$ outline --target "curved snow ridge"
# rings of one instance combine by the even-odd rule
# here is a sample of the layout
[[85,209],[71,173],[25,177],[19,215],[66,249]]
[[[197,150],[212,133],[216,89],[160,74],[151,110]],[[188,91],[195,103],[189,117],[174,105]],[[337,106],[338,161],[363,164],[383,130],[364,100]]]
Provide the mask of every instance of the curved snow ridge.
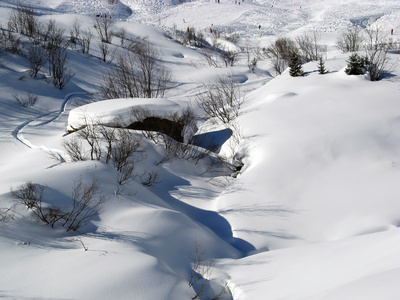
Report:
[[125,98],[121,99],[113,99],[96,102],[81,106],[72,110],[71,111],[68,118],[68,129],[78,128],[84,125],[88,122],[97,122],[101,124],[108,125],[118,124],[124,126],[130,125],[126,122],[133,122],[135,120],[132,114],[132,109],[138,108],[136,109],[144,108],[150,111],[157,116],[166,116],[181,111],[181,106],[175,102],[164,98]]

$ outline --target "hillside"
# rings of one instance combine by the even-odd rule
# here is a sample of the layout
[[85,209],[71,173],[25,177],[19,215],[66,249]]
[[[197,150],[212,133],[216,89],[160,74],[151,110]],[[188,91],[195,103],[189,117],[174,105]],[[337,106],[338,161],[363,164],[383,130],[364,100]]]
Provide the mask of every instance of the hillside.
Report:
[[[0,254],[0,299],[230,299],[234,300],[257,299],[398,299],[400,295],[397,279],[400,274],[400,208],[398,198],[400,194],[400,69],[399,65],[400,5],[395,0],[371,1],[271,1],[255,0],[235,1],[121,0],[114,4],[107,0],[82,1],[22,0],[18,4],[30,5],[43,29],[54,20],[69,41],[73,24],[79,24],[82,36],[92,31],[91,50],[85,53],[71,43],[64,49],[68,59],[66,72],[72,76],[62,90],[56,87],[47,62],[35,78],[31,77],[29,60],[25,58],[35,38],[19,33],[13,33],[20,41],[20,51],[2,51],[0,58]],[[361,29],[378,28],[393,45],[387,55],[390,63],[381,81],[369,81],[369,74],[348,76],[345,70],[350,53],[341,53],[337,47],[338,37],[352,25],[358,25]],[[290,77],[287,67],[278,75],[272,60],[259,53],[281,37],[296,39],[310,32],[318,35],[328,73],[319,75],[317,60],[303,63],[305,77]],[[109,81],[120,87],[121,54],[127,55],[127,45],[131,45],[132,53],[153,52],[160,74],[169,75],[165,91],[156,95],[155,88],[142,92],[121,92],[119,97],[105,97]],[[201,103],[208,99],[207,88],[220,83],[223,77],[241,92],[232,108],[234,120],[224,123],[201,110]],[[109,19],[115,34],[104,57],[104,44],[93,25]],[[29,195],[23,203],[17,196],[31,182],[42,202],[29,208]],[[10,15],[18,3],[12,0],[2,0],[0,14],[5,34]],[[82,211],[95,213],[76,227],[75,212],[85,199],[93,200]],[[40,212],[50,212],[63,214],[52,224],[40,221]],[[192,28],[203,40],[185,44],[182,37]],[[67,148],[68,143],[81,151],[82,158],[75,160]],[[179,143],[167,137],[175,128],[182,129]],[[147,126],[162,126],[163,134],[154,133],[159,129],[143,130],[147,120]],[[33,105],[21,105],[28,97],[36,97]],[[117,159],[131,146],[127,161]],[[128,70],[140,66],[133,61]],[[97,130],[93,141],[90,129]],[[112,142],[104,133],[113,133]],[[232,62],[227,55],[236,54]]]

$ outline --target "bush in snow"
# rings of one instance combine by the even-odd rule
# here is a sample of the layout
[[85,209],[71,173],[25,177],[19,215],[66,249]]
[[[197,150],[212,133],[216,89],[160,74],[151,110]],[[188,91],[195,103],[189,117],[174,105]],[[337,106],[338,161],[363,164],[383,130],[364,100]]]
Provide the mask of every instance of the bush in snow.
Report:
[[106,200],[105,196],[101,195],[100,190],[100,186],[98,182],[94,180],[86,184],[81,178],[75,182],[72,192],[72,205],[68,210],[64,208],[48,205],[43,202],[43,197],[44,187],[39,185],[28,182],[20,186],[16,189],[11,189],[12,196],[20,203],[24,205],[30,210],[31,210],[38,219],[53,227],[57,224],[61,224],[62,227],[66,227],[68,231],[75,231],[87,224],[99,213]]
[[239,111],[244,101],[244,97],[241,95],[239,86],[232,78],[226,77],[220,77],[216,83],[203,84],[204,92],[196,96],[197,97],[196,101],[198,105],[208,117],[216,118],[226,124],[230,123],[232,121],[239,115]]
[[362,57],[356,53],[354,53],[350,55],[348,60],[347,61],[347,66],[345,70],[346,74],[351,75],[361,75],[366,73],[367,67],[369,63],[366,57]]
[[318,62],[318,73],[320,74],[324,74],[328,73],[328,72],[325,67],[325,63],[321,55]]
[[317,61],[322,54],[327,51],[326,46],[322,47],[319,43],[321,37],[320,33],[315,30],[311,32],[306,32],[301,35],[296,39],[298,46],[300,55],[303,60],[303,61],[308,62],[313,61]]
[[36,78],[39,72],[42,67],[47,61],[47,54],[45,50],[41,47],[38,45],[31,44],[29,45],[27,53],[25,57],[29,64],[30,68],[30,73],[31,77]]
[[298,49],[295,42],[291,38],[281,37],[276,40],[275,42],[271,43],[268,47],[263,49],[263,54],[272,60],[272,64],[276,74],[280,74],[287,68],[293,53],[298,53]]
[[337,49],[343,53],[352,52],[356,52],[360,50],[361,49],[364,38],[362,30],[362,28],[358,26],[352,26],[348,28],[347,29],[347,30],[341,34],[337,42]]
[[127,98],[152,98],[163,97],[171,82],[171,72],[159,63],[160,57],[156,48],[152,45],[142,40],[139,45],[135,43],[125,54],[119,56],[117,63],[117,67],[107,73],[104,77],[100,87],[101,94],[104,99]]
[[388,51],[391,49],[386,36],[383,31],[379,26],[375,26],[370,28],[366,29],[366,40],[364,45],[366,53],[366,57],[368,61],[368,69],[371,81],[377,81],[382,79],[383,74],[389,71],[389,62]]
[[30,37],[36,36],[40,30],[40,26],[39,25],[37,16],[35,15],[32,7],[19,5],[16,9],[11,10],[9,17],[8,25],[8,29],[11,31],[18,32],[22,34],[26,35]]
[[298,54],[294,53],[293,53],[291,57],[291,59],[289,63],[289,70],[290,76],[295,77],[304,76],[305,74],[303,70],[303,68],[301,60]]
[[34,106],[38,98],[38,96],[30,92],[28,92],[25,98],[16,94],[13,95],[13,97],[17,102],[20,106],[25,107]]

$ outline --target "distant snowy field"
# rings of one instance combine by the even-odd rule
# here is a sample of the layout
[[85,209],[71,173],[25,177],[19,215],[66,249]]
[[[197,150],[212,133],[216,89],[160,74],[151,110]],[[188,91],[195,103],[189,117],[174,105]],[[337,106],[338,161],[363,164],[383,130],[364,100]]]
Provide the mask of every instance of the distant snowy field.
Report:
[[[389,300],[400,299],[400,201],[400,55],[395,52],[389,54],[392,70],[382,81],[372,82],[365,76],[347,76],[344,71],[348,54],[341,54],[336,48],[337,35],[353,23],[365,27],[377,24],[396,43],[400,42],[400,5],[399,1],[259,0],[232,1],[196,0],[121,0],[113,6],[106,0],[2,0],[0,4],[1,25],[5,27],[11,10],[19,3],[32,6],[43,24],[54,18],[58,26],[68,29],[77,17],[84,28],[92,28],[95,15],[108,15],[131,36],[144,38],[160,48],[162,62],[171,70],[175,85],[162,99],[116,99],[94,102],[91,97],[114,62],[101,63],[95,35],[90,56],[69,49],[69,66],[75,75],[65,89],[60,91],[47,82],[45,67],[37,79],[29,77],[28,62],[16,54],[4,53],[0,58],[0,210],[13,212],[14,220],[0,223],[0,299],[193,299],[197,286],[189,287],[193,257],[200,254],[205,265],[210,257],[215,262],[210,273],[203,274],[209,283],[201,300],[211,299],[222,290],[227,290],[219,299],[247,300],[262,299],[342,300],[347,299]],[[99,120],[103,124],[132,122],[130,109],[144,106],[159,116],[183,111],[190,102],[195,107],[195,99],[205,83],[214,82],[222,75],[232,76],[240,84],[245,100],[235,127],[240,134],[239,143],[235,143],[223,126],[198,122],[198,134],[209,134],[220,139],[220,154],[233,152],[245,164],[236,179],[211,172],[206,162],[193,163],[179,158],[161,164],[163,147],[143,139],[143,154],[137,167],[137,175],[129,184],[117,185],[117,171],[104,161],[70,162],[62,145],[66,130],[79,127],[83,115]],[[211,41],[210,28],[221,33],[220,43],[234,47],[266,47],[279,36],[296,37],[304,31],[315,30],[321,34],[321,42],[327,46],[326,75],[318,74],[316,61],[304,65],[305,77],[291,78],[287,70],[276,78],[269,60],[259,61],[254,73],[249,71],[244,53],[233,67],[210,67],[201,52],[194,48],[182,46],[163,34],[175,28],[184,31],[193,26]],[[36,221],[27,209],[14,201],[9,190],[29,181],[44,185],[44,202],[65,206],[70,204],[71,191],[78,178],[95,179],[108,199],[100,214],[78,232],[68,233],[61,227],[53,228]],[[28,92],[38,95],[38,101],[33,107],[21,108],[14,98]],[[152,171],[159,173],[158,183],[150,187],[140,184],[141,175]],[[236,32],[241,38],[236,46],[221,39]]]

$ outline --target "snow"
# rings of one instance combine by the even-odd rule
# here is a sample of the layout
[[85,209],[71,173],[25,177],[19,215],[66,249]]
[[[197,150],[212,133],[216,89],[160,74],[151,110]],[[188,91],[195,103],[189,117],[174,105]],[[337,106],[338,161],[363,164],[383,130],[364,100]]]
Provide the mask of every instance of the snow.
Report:
[[[75,75],[62,91],[53,87],[44,67],[36,80],[30,77],[28,63],[17,54],[3,53],[0,60],[0,210],[10,209],[15,219],[0,223],[0,298],[9,299],[192,299],[196,292],[189,285],[193,256],[200,250],[204,250],[203,262],[214,258],[213,274],[203,274],[211,286],[200,299],[208,299],[227,286],[223,299],[325,299],[399,299],[400,252],[400,206],[398,200],[400,193],[400,70],[396,51],[391,52],[392,72],[381,81],[371,83],[366,76],[347,76],[344,71],[348,54],[340,54],[335,46],[339,33],[352,23],[365,27],[378,24],[387,34],[394,28],[393,41],[398,43],[400,28],[400,4],[393,0],[334,1],[322,0],[282,1],[246,0],[239,5],[232,0],[162,1],[121,0],[114,6],[105,1],[20,0],[34,8],[40,21],[45,23],[52,18],[67,31],[77,17],[85,30],[91,28],[96,14],[110,14],[117,28],[124,28],[129,35],[149,41],[160,48],[160,59],[172,72],[174,85],[162,99],[98,99],[96,95],[104,75],[116,62],[101,62],[95,34],[90,55],[69,49],[70,68]],[[232,160],[244,162],[236,177],[226,176],[226,169],[211,170],[210,160],[189,161],[177,158],[162,163],[164,144],[145,139],[135,130],[134,135],[141,140],[142,153],[137,158],[136,176],[127,184],[117,185],[117,171],[103,160],[71,162],[61,142],[76,135],[63,136],[67,130],[80,127],[85,119],[108,125],[117,122],[126,125],[134,121],[131,110],[142,106],[161,117],[183,111],[189,104],[199,114],[195,99],[205,84],[216,81],[221,76],[230,76],[240,85],[245,101],[238,117],[230,128],[199,118],[196,144],[206,148],[215,140],[218,154],[234,154]],[[269,60],[259,61],[254,74],[248,70],[246,54],[240,54],[236,66],[226,68],[224,62],[217,68],[209,65],[203,53],[195,48],[181,45],[174,41],[174,29],[185,31],[189,26],[201,31],[209,43],[233,51],[246,47],[264,47],[280,36],[296,37],[303,32],[317,30],[328,49],[326,63],[327,75],[318,74],[316,61],[304,65],[305,77],[292,78],[287,71],[276,77]],[[79,179],[99,181],[102,193],[108,199],[98,216],[77,232],[67,232],[61,225],[54,228],[37,221],[27,209],[14,201],[10,191],[29,181],[45,186],[44,202],[62,207],[69,207],[74,183]],[[36,105],[25,108],[19,106],[13,96],[23,97],[29,92],[39,96]],[[0,13],[5,25],[9,13],[18,3],[13,0],[1,0]],[[158,182],[150,188],[141,184],[142,177],[153,171],[159,174]],[[232,33],[241,36],[238,44],[224,39]],[[210,31],[222,33],[218,40]]]

